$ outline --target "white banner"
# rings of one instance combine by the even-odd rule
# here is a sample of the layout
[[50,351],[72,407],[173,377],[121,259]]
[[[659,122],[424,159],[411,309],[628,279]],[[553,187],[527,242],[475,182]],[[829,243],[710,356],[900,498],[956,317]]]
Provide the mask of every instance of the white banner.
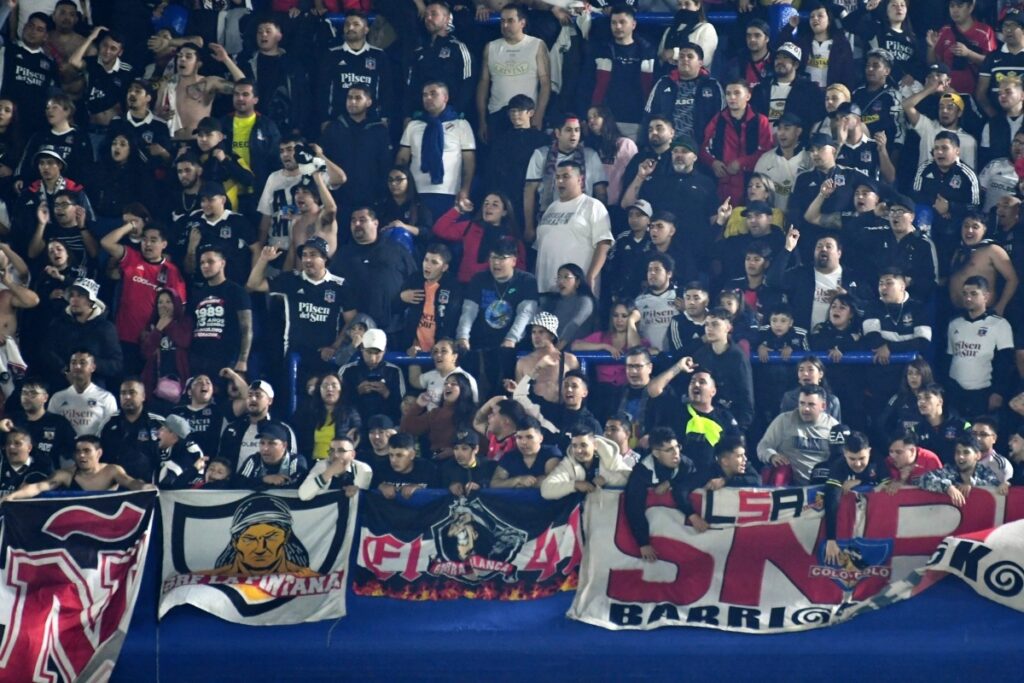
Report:
[[[825,563],[821,499],[814,488],[758,489],[722,489],[704,497],[696,507],[713,528],[701,534],[686,526],[670,495],[649,496],[647,514],[656,561],[644,562],[624,516],[619,492],[600,491],[586,497],[583,519],[585,544],[577,595],[568,617],[610,629],[650,629],[665,626],[693,626],[756,633],[772,633],[822,627],[879,604],[899,599],[895,586],[909,595],[914,591],[903,580],[925,566],[944,538],[989,529],[1024,516],[1024,490],[1013,490],[1005,497],[994,490],[974,487],[963,509],[952,506],[948,497],[909,488],[892,495],[881,493],[844,495],[838,517],[838,541],[842,551],[838,565]],[[1017,585],[1003,578],[1006,592]]]
[[345,617],[349,557],[359,496],[347,498],[342,491],[328,491],[309,501],[300,501],[292,491],[247,492],[229,491],[174,491],[161,493],[164,546],[161,598],[158,612],[161,618],[174,606],[190,604],[232,622],[253,625],[281,625]]

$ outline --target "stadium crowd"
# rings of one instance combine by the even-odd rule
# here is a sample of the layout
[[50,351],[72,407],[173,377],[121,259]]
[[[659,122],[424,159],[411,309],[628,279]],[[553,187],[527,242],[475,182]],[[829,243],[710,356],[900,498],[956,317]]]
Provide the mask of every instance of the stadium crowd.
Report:
[[[463,496],[483,487],[537,487],[546,498],[623,485],[635,535],[651,559],[643,510],[647,489],[670,490],[695,529],[707,528],[686,494],[726,486],[826,484],[826,511],[852,486],[921,486],[962,505],[973,485],[1009,486],[1024,481],[1024,308],[1018,289],[1024,225],[1024,2],[1016,0],[874,0],[547,2],[408,0],[7,0],[0,7],[6,38],[0,50],[0,371],[5,439],[0,493],[13,499],[60,487],[101,490],[116,486],[295,488],[306,498],[325,488],[375,489],[388,498],[438,486]],[[637,23],[637,12],[661,12],[668,21]],[[286,410],[292,385],[299,387],[299,411]],[[833,513],[827,553],[837,554]],[[297,378],[285,360],[297,353]]]

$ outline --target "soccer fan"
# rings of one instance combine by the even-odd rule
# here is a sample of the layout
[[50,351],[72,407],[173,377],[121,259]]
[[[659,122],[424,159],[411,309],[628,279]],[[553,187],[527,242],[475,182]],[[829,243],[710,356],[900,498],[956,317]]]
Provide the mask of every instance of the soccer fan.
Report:
[[568,457],[563,458],[551,472],[541,481],[540,490],[542,497],[549,499],[559,499],[575,493],[589,493],[605,486],[621,487],[626,484],[632,468],[624,461],[616,444],[602,436],[596,435],[590,425],[580,424],[570,428],[571,441],[568,450]]
[[840,547],[837,541],[837,521],[839,505],[844,494],[857,487],[866,486],[874,487],[881,484],[884,474],[879,464],[872,461],[870,447],[866,436],[859,432],[852,432],[844,441],[841,458],[835,458],[828,464],[828,473],[824,491],[825,525],[826,530],[825,559],[828,564],[838,564]]
[[352,440],[346,437],[331,439],[328,458],[318,461],[309,472],[299,488],[298,493],[300,499],[309,500],[322,491],[333,489],[343,489],[347,497],[353,497],[360,491],[368,490],[373,476],[372,468],[366,463],[355,459],[356,449]]
[[800,390],[797,409],[779,414],[771,423],[757,447],[758,458],[766,465],[772,466],[765,473],[765,482],[777,486],[792,483],[798,485],[807,485],[810,481],[811,472],[816,466],[829,458],[829,436],[831,429],[839,422],[825,412],[826,391],[818,385],[804,385]]
[[270,422],[260,427],[258,433],[258,451],[246,457],[238,471],[241,482],[255,490],[271,488],[298,488],[308,473],[308,462],[303,455],[293,452],[289,448],[289,443],[295,443],[290,429],[283,425]]
[[921,477],[920,488],[927,491],[946,494],[955,506],[963,508],[973,486],[994,486],[1004,496],[1008,490],[1008,485],[1000,482],[999,475],[987,465],[980,463],[981,449],[977,439],[968,434],[956,439],[954,461],[941,468],[930,471]]
[[437,473],[434,464],[423,458],[418,457],[415,440],[410,434],[396,433],[389,437],[387,444],[388,454],[380,465],[374,467],[371,488],[380,492],[384,498],[393,499],[399,495],[408,499],[418,490],[424,488],[433,488],[437,483]]

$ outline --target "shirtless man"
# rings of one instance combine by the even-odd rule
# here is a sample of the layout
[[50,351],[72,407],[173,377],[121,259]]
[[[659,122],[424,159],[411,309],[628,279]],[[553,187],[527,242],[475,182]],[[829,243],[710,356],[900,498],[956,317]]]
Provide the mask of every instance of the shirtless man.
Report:
[[[557,346],[558,318],[551,313],[541,312],[535,316],[531,322],[531,339],[535,350],[517,361],[515,369],[515,383],[519,383],[528,376],[532,381],[532,393],[552,403],[559,403],[561,381],[566,372],[579,368],[579,362],[573,354],[560,352]],[[514,391],[516,385],[508,382],[506,388]]]
[[73,468],[60,469],[43,482],[25,485],[16,491],[0,499],[0,503],[31,498],[43,493],[63,488],[86,491],[102,491],[117,490],[118,486],[130,490],[155,490],[155,485],[130,477],[120,465],[99,463],[103,452],[98,436],[84,435],[76,438],[74,458],[75,464]]
[[38,305],[40,300],[37,294],[23,284],[29,280],[29,271],[26,263],[7,243],[0,243],[0,341],[9,337],[16,338],[18,329],[17,309],[26,308],[32,308]]
[[285,260],[285,271],[293,270],[303,245],[312,237],[320,237],[327,242],[330,257],[337,251],[337,205],[327,186],[322,173],[314,171],[311,181],[307,176],[293,191],[294,200],[299,212],[294,218],[290,229],[291,237],[291,245]]
[[[953,255],[949,285],[949,294],[955,308],[964,308],[962,293],[964,283],[969,277],[977,275],[982,277],[993,286],[993,291],[1000,291],[1000,295],[993,307],[996,313],[1003,316],[1007,306],[1016,291],[1019,280],[1009,256],[1004,248],[985,238],[986,229],[985,214],[971,213],[964,218],[961,230],[962,242]],[[996,276],[1001,276],[1003,284],[1001,291],[995,285],[1000,279]]]
[[71,58],[79,49],[87,38],[76,32],[75,28],[79,20],[79,11],[73,0],[58,0],[51,17],[54,25],[54,30],[50,31],[47,38],[47,45],[48,51],[58,63],[59,74],[62,90],[76,99],[80,95],[84,85],[82,75],[77,68],[70,64]]
[[[123,43],[103,26],[97,26],[69,57],[66,65],[61,66],[62,78],[66,71],[74,72],[78,79],[88,79],[85,59],[87,55],[95,54],[98,66],[109,74],[130,71],[131,66],[118,61],[124,50]],[[116,117],[122,113],[122,103],[119,95],[110,107],[102,111],[89,110],[89,122],[95,126],[107,126]],[[84,98],[89,99],[91,93],[87,91]],[[106,93],[112,97],[113,93]]]
[[[199,121],[211,115],[213,100],[217,94],[232,94],[233,82],[216,76],[202,76],[199,72],[202,66],[201,48],[194,43],[187,43],[179,47],[176,58],[176,75],[160,86],[158,115],[169,122],[173,138],[189,140]],[[244,75],[222,46],[212,42],[208,49],[213,59],[225,65],[234,80],[243,79]]]

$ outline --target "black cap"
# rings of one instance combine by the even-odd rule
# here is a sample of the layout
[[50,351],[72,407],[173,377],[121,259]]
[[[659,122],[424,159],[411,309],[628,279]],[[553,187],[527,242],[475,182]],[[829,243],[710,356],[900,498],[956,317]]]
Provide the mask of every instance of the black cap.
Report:
[[858,176],[851,184],[854,189],[861,186],[868,187],[873,193],[881,195],[879,185],[872,177],[862,174],[857,174]]
[[1004,23],[1008,21],[1014,22],[1019,26],[1024,27],[1024,14],[1017,10],[1013,10],[1006,13],[999,23],[999,28],[1002,29]]
[[692,136],[684,133],[678,133],[673,139],[671,145],[672,148],[681,146],[690,151],[696,153],[699,151],[699,146]]
[[476,431],[470,430],[466,430],[457,432],[452,443],[453,446],[464,445],[472,447],[480,446],[480,438]]
[[947,75],[951,74],[949,67],[944,63],[934,63],[928,66],[927,71],[929,73],[934,72],[938,72]]
[[654,212],[651,218],[651,222],[660,221],[669,223],[675,226],[677,223],[677,218],[675,214],[666,210],[659,210]]
[[813,147],[830,146],[834,148],[839,147],[830,134],[821,132],[819,132],[810,136],[808,143],[808,147]]
[[909,197],[894,190],[885,198],[886,203],[889,208],[896,206],[904,207],[905,208],[912,212],[915,211],[916,203]]
[[200,198],[218,195],[227,196],[225,189],[222,183],[217,181],[204,181],[201,185],[199,194]]
[[269,421],[259,428],[258,435],[259,438],[273,439],[282,441],[288,443],[290,439],[290,435],[288,429],[282,424],[273,421]]
[[839,116],[854,115],[860,117],[862,114],[860,107],[852,102],[844,102],[839,104],[833,114],[833,116]]
[[200,120],[193,131],[194,136],[200,133],[219,132],[223,132],[222,126],[216,118],[208,116]]
[[776,122],[777,126],[788,125],[803,127],[804,123],[802,118],[794,112],[786,111],[782,115]]
[[742,213],[742,216],[746,217],[747,215],[756,213],[761,214],[766,214],[770,215],[773,214],[773,208],[770,204],[763,200],[755,200],[746,205]]
[[389,416],[381,414],[377,414],[370,417],[367,422],[367,431],[394,429],[396,428],[395,424]]
[[323,237],[315,236],[306,241],[303,245],[303,249],[308,248],[312,248],[318,251],[323,255],[325,259],[329,258],[329,246],[327,242]]

